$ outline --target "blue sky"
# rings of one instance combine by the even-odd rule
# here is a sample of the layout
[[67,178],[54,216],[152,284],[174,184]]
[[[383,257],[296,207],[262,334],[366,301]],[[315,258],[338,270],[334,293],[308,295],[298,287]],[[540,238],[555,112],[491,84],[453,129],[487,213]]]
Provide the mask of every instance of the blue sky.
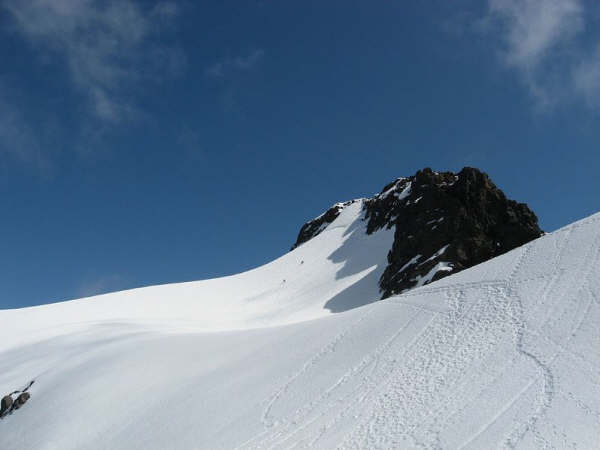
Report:
[[396,1],[191,1],[0,0],[0,201],[2,206],[0,268],[0,308],[26,306],[144,285],[207,278],[239,272],[267,262],[288,250],[302,224],[336,202],[374,194],[389,181],[427,166],[439,170],[458,170],[467,164],[485,170],[510,197],[529,203],[548,232],[599,210],[600,10],[595,3],[582,0]]

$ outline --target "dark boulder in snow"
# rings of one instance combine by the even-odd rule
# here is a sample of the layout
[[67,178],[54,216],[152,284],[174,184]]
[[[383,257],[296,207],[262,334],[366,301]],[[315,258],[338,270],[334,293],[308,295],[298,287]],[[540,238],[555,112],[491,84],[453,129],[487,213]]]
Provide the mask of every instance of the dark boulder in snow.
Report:
[[18,409],[28,401],[31,395],[27,392],[22,392],[17,398],[14,402],[13,407],[14,409]]
[[[11,393],[3,397],[0,401],[0,419],[13,411],[17,410],[26,403],[30,399],[30,394],[26,391],[33,385],[34,381],[33,379],[23,390],[18,390]],[[19,394],[16,399],[12,396]]]
[[0,401],[0,417],[2,416],[12,408],[13,404],[13,400],[11,396],[9,395],[3,397]]

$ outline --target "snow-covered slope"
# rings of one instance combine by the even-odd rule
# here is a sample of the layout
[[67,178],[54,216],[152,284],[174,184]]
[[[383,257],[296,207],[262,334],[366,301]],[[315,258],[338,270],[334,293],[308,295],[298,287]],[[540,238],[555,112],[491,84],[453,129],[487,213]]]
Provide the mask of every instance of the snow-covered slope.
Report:
[[91,325],[116,322],[156,327],[173,331],[215,331],[273,326],[313,319],[378,300],[380,296],[377,282],[386,264],[386,256],[393,240],[393,230],[383,230],[372,235],[365,234],[363,201],[359,200],[342,209],[340,216],[310,245],[302,246],[270,263],[256,269],[232,276],[194,282],[155,286],[102,295],[89,298],[16,310],[0,311],[0,350],[13,345],[74,331],[86,329]]
[[372,303],[378,296],[377,284],[393,236],[388,229],[366,236],[360,201],[346,207],[325,231],[281,258],[258,269],[227,278],[133,290],[86,299],[19,310],[0,311],[0,388],[7,393],[35,379],[28,404],[0,421],[0,449],[70,449],[325,448],[597,448],[600,425],[600,213],[480,265],[402,295]]

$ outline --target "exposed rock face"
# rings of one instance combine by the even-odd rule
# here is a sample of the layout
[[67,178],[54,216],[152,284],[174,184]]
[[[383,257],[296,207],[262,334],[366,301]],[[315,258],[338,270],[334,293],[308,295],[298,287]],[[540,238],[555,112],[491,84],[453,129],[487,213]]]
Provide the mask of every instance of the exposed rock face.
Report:
[[292,246],[291,250],[293,250],[300,245],[306,242],[319,234],[331,223],[338,217],[342,209],[358,200],[353,200],[334,205],[324,213],[316,218],[304,224],[301,228],[295,244]]
[[447,172],[439,173],[427,168],[418,172],[412,177],[400,179],[385,187],[381,193],[366,201],[367,232],[372,233],[381,228],[395,226],[394,244],[388,255],[388,266],[380,280],[383,298],[430,282],[480,263],[524,244],[542,235],[536,215],[524,204],[507,199],[503,192],[495,186],[488,175],[474,168],[466,167],[457,174]]
[[[466,167],[456,174],[451,172],[436,172],[426,168],[407,178],[400,178],[384,187],[381,193],[364,201],[365,219],[367,223],[367,233],[371,234],[382,228],[395,228],[394,243],[388,254],[388,264],[379,282],[383,298],[426,284],[475,265],[522,245],[542,235],[536,215],[524,204],[507,199],[484,172],[474,168]],[[347,203],[335,205],[324,214],[304,225],[301,230],[294,248],[318,234],[337,217]]]

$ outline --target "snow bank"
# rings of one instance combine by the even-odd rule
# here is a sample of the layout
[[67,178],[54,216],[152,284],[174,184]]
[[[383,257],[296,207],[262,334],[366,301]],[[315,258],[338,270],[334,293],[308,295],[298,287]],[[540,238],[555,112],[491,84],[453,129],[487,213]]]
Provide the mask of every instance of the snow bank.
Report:
[[371,303],[392,237],[390,230],[367,237],[362,228],[360,206],[349,207],[321,234],[280,259],[255,270],[222,279],[147,288],[39,307],[0,312],[0,388],[9,393],[35,379],[29,402],[18,411],[0,421],[0,449],[180,449],[321,448],[597,448],[600,421],[600,215],[592,216],[490,261],[402,295]]

